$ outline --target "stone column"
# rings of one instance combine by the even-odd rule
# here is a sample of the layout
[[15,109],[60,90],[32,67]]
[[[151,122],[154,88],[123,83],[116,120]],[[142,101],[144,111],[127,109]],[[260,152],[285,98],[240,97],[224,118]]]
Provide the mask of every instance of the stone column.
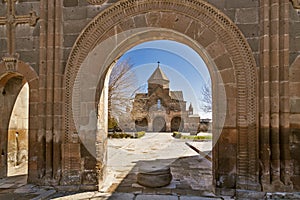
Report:
[[38,169],[39,177],[44,177],[46,183],[51,182],[51,184],[58,184],[61,174],[61,139],[63,115],[62,110],[62,87],[63,69],[61,56],[62,52],[62,0],[57,0],[51,1],[41,0],[40,3],[40,59],[39,67],[40,85],[40,98],[39,113],[40,117],[39,132],[39,144]]
[[261,167],[262,175],[262,181],[264,190],[273,190],[276,188],[285,188],[284,185],[290,182],[288,179],[289,169],[287,169],[289,165],[287,160],[290,160],[288,143],[289,137],[289,90],[288,86],[289,50],[289,32],[288,25],[289,1],[285,0],[281,1],[277,0],[268,0],[260,2],[261,19],[260,22],[262,28],[261,31],[261,62],[260,75],[261,79],[260,86],[260,125],[260,157],[262,161]]

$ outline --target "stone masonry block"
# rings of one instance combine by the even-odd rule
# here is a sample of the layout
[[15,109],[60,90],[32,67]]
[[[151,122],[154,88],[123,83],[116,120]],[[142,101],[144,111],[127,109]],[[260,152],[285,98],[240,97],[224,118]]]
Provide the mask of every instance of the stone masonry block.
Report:
[[34,63],[38,61],[39,59],[39,53],[38,51],[34,51],[30,50],[28,51],[18,51],[20,55],[20,59],[30,63]]
[[259,35],[259,29],[257,27],[259,26],[256,24],[237,24],[237,25],[240,29],[245,37],[248,38],[258,37]]
[[91,4],[87,2],[89,1],[83,0],[78,0],[78,5],[81,6],[87,6]]
[[6,39],[6,26],[0,26],[0,39]]
[[226,97],[232,99],[230,98],[235,98],[237,93],[237,89],[235,85],[236,84],[226,84],[224,85],[226,93]]
[[290,82],[290,96],[293,97],[300,97],[300,82]]
[[174,29],[182,33],[185,33],[188,27],[191,23],[191,19],[188,18],[182,15],[177,15],[173,24],[174,24]]
[[192,38],[196,38],[200,37],[205,28],[204,25],[198,23],[194,21],[191,22],[193,23],[191,23],[186,31],[186,34]]
[[222,11],[225,13],[223,14],[225,14],[233,21],[235,21],[235,16],[236,16],[235,12],[236,14],[236,9],[226,9]]
[[259,0],[241,0],[243,1],[239,0],[227,0],[225,4],[225,8],[249,8],[254,7],[258,8],[259,6]]
[[209,0],[207,1],[216,7],[220,9],[224,9],[225,5],[225,1],[215,0]]
[[16,41],[16,49],[21,50],[26,50],[31,49],[29,50],[33,49],[33,38],[31,37],[27,37],[29,38],[17,38]]
[[98,14],[104,9],[103,6],[99,7],[100,6],[88,6],[87,8],[86,6],[87,12],[87,18],[93,18]]
[[23,25],[21,26],[17,26],[16,29],[16,38],[21,38],[32,37],[34,29],[34,27],[27,25]]
[[300,98],[294,98],[290,100],[291,104],[291,112],[294,113],[300,113]]
[[131,18],[127,19],[127,20],[122,22],[120,25],[121,29],[125,31],[126,30],[130,30],[135,28],[135,24],[133,19]]
[[260,11],[256,8],[247,8],[243,9],[237,9],[236,14],[236,20],[235,18],[236,23],[241,24],[257,24],[259,19],[258,11]]
[[300,144],[300,124],[295,125],[294,123],[292,126],[291,124],[291,130],[293,140],[292,138],[291,142],[296,144]]
[[300,37],[295,37],[297,38],[290,38],[290,50],[293,51],[299,51],[300,49],[300,45],[299,47],[300,41]]
[[6,6],[0,6],[0,16],[2,17],[6,16],[6,11],[7,13],[6,9]]
[[177,20],[177,18],[176,14],[168,12],[164,12],[160,15],[162,15],[160,24],[161,24],[162,27],[167,28],[173,28],[174,24],[172,23]]
[[259,46],[260,40],[257,38],[248,38],[247,41],[251,48],[253,52],[258,52],[259,50]]
[[228,69],[233,67],[232,60],[231,62],[230,55],[228,54],[224,54],[220,56],[214,60],[216,65],[219,67],[217,68],[221,70],[225,69]]
[[204,29],[204,30],[199,37],[199,35],[196,35],[196,37],[194,39],[198,41],[203,47],[206,47],[217,39],[217,37],[215,33],[209,29]]
[[226,84],[230,83],[234,83],[236,82],[235,77],[235,72],[233,68],[229,68],[231,69],[222,70],[221,73],[222,78],[224,83]]
[[78,0],[64,0],[63,2],[63,6],[66,7],[73,7],[78,6]]
[[78,36],[79,35],[73,35],[67,34],[69,35],[65,35],[64,38],[63,43],[64,47],[72,47]]
[[146,14],[146,20],[149,27],[156,27],[158,26],[161,19],[161,15],[160,12],[150,12]]
[[64,33],[67,34],[73,34],[80,33],[85,26],[86,26],[89,21],[90,20],[84,19],[80,20],[78,20],[66,21],[64,23],[63,30],[64,28]]
[[7,50],[7,43],[6,39],[0,39],[0,51],[2,52],[6,52]]
[[65,9],[64,7],[63,14],[64,20],[75,20],[86,19],[87,15],[87,11],[86,7],[75,7],[77,8],[71,7],[66,7]]
[[146,19],[145,15],[141,15],[143,14],[139,15],[138,15],[134,17],[135,26],[138,27],[146,27],[147,25]]
[[35,11],[38,16],[40,15],[39,11],[40,13],[40,9],[39,7],[40,3],[38,2],[28,2],[26,3],[21,3],[15,4],[15,7],[17,15],[28,15],[29,13],[29,11]]
[[300,21],[298,22],[294,22],[290,27],[290,34],[297,36],[299,36],[300,34]]

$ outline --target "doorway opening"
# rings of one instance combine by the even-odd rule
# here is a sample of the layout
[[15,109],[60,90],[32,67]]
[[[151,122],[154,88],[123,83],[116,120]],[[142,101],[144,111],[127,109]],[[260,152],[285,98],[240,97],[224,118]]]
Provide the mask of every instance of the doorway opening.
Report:
[[[212,132],[200,132],[201,105],[200,94],[195,92],[211,79],[206,65],[200,56],[189,47],[178,42],[167,40],[156,40],[138,45],[125,53],[118,61],[112,69],[110,76],[115,80],[115,74],[119,67],[129,60],[134,64],[130,64],[127,76],[135,80],[133,85],[126,87],[126,92],[121,92],[117,95],[107,94],[113,99],[108,99],[108,109],[109,116],[114,118],[120,128],[120,134],[127,138],[118,137],[108,138],[108,145],[107,177],[101,190],[106,192],[121,191],[129,187],[133,190],[148,190],[143,186],[136,183],[137,175],[141,166],[147,165],[170,166],[173,179],[167,187],[172,187],[173,191],[178,193],[183,185],[188,185],[190,191],[212,191],[213,185],[212,169],[213,165],[211,161],[212,153]],[[191,54],[187,57],[181,57],[179,52],[188,50]],[[178,53],[168,48],[162,49],[167,46],[178,46]],[[122,103],[123,109],[119,100],[127,97],[126,103]],[[206,114],[206,118],[212,118],[211,113]],[[156,188],[158,192],[166,188]],[[191,77],[192,73],[199,76]],[[132,93],[127,89],[132,88]],[[156,63],[156,59],[161,60]]]
[[17,74],[9,74],[1,78],[0,83],[0,87],[1,91],[0,98],[1,105],[0,107],[2,115],[2,121],[0,122],[1,128],[1,159],[0,178],[11,177],[25,175],[24,177],[27,181],[28,169],[29,133],[29,85],[25,78]]
[[7,173],[7,177],[11,176],[24,175],[28,174],[28,132],[29,100],[29,87],[28,83],[25,83],[19,93],[12,111],[9,123],[8,132],[7,158],[7,166],[8,164]]

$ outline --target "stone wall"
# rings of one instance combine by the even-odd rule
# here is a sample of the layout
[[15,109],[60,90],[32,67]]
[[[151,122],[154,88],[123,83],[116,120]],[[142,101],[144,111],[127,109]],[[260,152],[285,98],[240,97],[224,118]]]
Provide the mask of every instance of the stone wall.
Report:
[[289,73],[290,79],[289,77],[290,83],[289,81],[290,91],[290,111],[291,145],[290,143],[291,156],[293,160],[293,175],[292,180],[294,183],[295,190],[300,191],[300,157],[299,159],[300,151],[300,102],[300,55],[300,14],[299,10],[296,10],[291,4],[290,6],[290,55],[290,69]]
[[223,12],[236,24],[243,34],[247,40],[252,50],[256,60],[258,67],[260,62],[259,59],[259,17],[260,19],[259,13],[259,9],[260,5],[259,0],[246,0],[242,1],[236,0],[229,0],[225,1],[215,0],[206,0],[210,3],[215,6]]
[[289,29],[290,39],[290,43],[289,41],[290,49],[290,58],[289,56],[290,64],[291,64],[295,61],[296,57],[300,54],[300,16],[300,12],[299,8],[298,10],[293,7],[291,3],[290,5],[290,18],[289,23],[290,31]]
[[[218,0],[196,1],[190,0],[188,5],[176,0],[165,1],[165,4],[158,4],[158,0],[141,1],[130,8],[126,7],[132,0],[115,7],[116,0],[109,0],[102,4],[93,5],[84,0],[20,0],[15,4],[17,16],[28,15],[30,11],[35,11],[39,19],[36,25],[18,24],[15,29],[15,35],[7,35],[7,25],[2,21],[7,12],[6,2],[0,1],[0,58],[8,53],[9,43],[14,47],[14,53],[19,54],[19,69],[7,70],[4,62],[0,62],[0,88],[2,92],[0,96],[1,122],[1,155],[5,155],[7,143],[7,129],[11,111],[18,91],[4,97],[2,81],[10,74],[22,74],[31,85],[30,90],[29,135],[31,155],[29,155],[29,181],[40,184],[67,185],[87,185],[93,185],[88,189],[95,189],[97,182],[102,180],[106,162],[105,113],[106,112],[102,104],[98,114],[102,125],[97,136],[97,161],[80,143],[75,129],[73,130],[70,110],[74,77],[83,61],[101,41],[118,33],[129,31],[134,27],[154,27],[158,28],[125,41],[129,45],[136,45],[142,40],[162,38],[172,39],[186,44],[198,50],[208,63],[215,63],[209,67],[213,75],[217,71],[225,84],[216,84],[214,89],[224,88],[227,96],[226,109],[225,128],[220,131],[222,134],[214,151],[214,171],[217,187],[227,189],[258,189],[260,184],[264,185],[263,190],[270,190],[291,188],[290,176],[295,190],[299,190],[299,164],[299,132],[300,128],[299,107],[299,59],[295,59],[300,53],[300,18],[290,1],[238,0]],[[5,165],[6,159],[1,156],[1,176],[5,176],[6,169]],[[126,48],[121,46],[112,56],[111,63],[119,53],[124,53]],[[205,2],[210,3],[220,10],[209,9],[201,4]],[[200,48],[177,33],[187,36],[201,46]],[[112,9],[104,16],[98,15],[107,9]],[[173,12],[159,8],[158,5],[165,6]],[[17,80],[9,76],[11,86]],[[216,96],[214,105],[221,105]],[[169,30],[157,32],[163,27]],[[20,89],[18,85],[13,86],[16,90]],[[289,12],[289,17],[281,17]],[[213,131],[220,130],[215,125]],[[191,6],[184,11],[184,6]],[[108,52],[100,51],[99,55]],[[255,62],[251,62],[253,54]],[[216,75],[214,81],[219,82]]]

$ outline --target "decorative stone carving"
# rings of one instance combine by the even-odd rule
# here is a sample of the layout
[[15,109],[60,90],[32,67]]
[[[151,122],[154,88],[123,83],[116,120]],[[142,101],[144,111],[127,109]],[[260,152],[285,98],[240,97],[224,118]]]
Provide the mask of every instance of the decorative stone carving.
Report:
[[300,0],[291,0],[294,8],[296,9],[300,9]]
[[[98,38],[104,38],[109,30],[113,30],[119,24],[129,18],[147,13],[157,12],[166,13],[171,12],[180,14],[182,13],[195,22],[208,27],[211,32],[216,34],[220,43],[225,45],[226,50],[231,57],[236,75],[236,110],[237,108],[236,118],[238,135],[237,148],[238,157],[237,166],[238,177],[237,184],[240,188],[244,188],[247,182],[251,182],[259,189],[257,171],[258,173],[258,153],[257,119],[258,113],[257,102],[258,92],[256,87],[257,79],[257,72],[255,60],[253,54],[249,45],[241,32],[231,20],[215,8],[205,1],[193,0],[161,0],[151,1],[129,0],[121,0],[116,3],[99,14],[82,32],[73,48],[66,66],[65,77],[66,89],[65,104],[65,141],[70,141],[70,134],[76,129],[73,118],[72,100],[73,88],[77,74],[84,60],[96,45],[102,41]],[[164,24],[158,20],[156,24],[147,24],[147,20],[144,24],[136,24],[135,28],[147,27],[169,28],[175,26],[176,21],[169,23],[174,23],[174,26]],[[173,29],[188,36],[193,39],[193,35],[183,32],[186,30],[179,30]]]
[[85,0],[91,4],[96,5],[100,5],[107,1],[108,0]]
[[15,56],[9,56],[9,55],[2,58],[2,59],[4,62],[6,69],[6,71],[10,72],[14,72],[17,71],[16,67],[17,69],[18,56],[19,58],[18,54],[15,54]]
[[19,24],[28,24],[31,26],[35,26],[39,18],[34,11],[32,11],[27,15],[16,15],[15,10],[15,2],[16,4],[17,0],[5,0],[4,2],[8,3],[7,4],[7,9],[6,16],[4,17],[0,17],[0,25],[6,25],[7,27],[8,47],[8,51],[9,55],[13,55],[15,52],[15,27]]

